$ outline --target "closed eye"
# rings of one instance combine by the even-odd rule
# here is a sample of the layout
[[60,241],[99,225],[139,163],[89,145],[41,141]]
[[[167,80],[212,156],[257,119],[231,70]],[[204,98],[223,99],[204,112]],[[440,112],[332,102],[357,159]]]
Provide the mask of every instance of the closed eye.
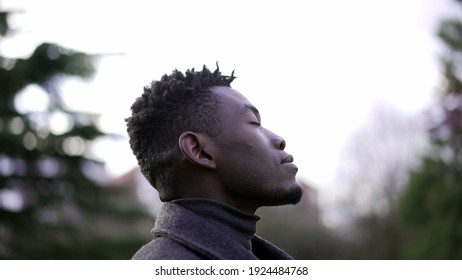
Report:
[[260,115],[258,111],[254,106],[250,105],[244,105],[242,109],[241,110],[241,114],[250,114],[246,117],[247,119],[249,124],[255,125],[257,126],[261,126],[261,119]]

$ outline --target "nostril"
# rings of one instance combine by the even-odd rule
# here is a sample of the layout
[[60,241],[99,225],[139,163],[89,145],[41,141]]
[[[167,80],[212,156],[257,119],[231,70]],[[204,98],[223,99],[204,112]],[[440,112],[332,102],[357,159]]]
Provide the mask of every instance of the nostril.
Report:
[[280,143],[279,148],[280,150],[284,150],[286,146],[286,144],[285,140],[282,140]]

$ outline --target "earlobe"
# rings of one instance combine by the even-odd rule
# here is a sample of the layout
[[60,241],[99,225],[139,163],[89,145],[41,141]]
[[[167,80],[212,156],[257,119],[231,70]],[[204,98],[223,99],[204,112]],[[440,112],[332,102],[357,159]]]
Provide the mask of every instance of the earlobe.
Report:
[[207,150],[208,138],[201,134],[199,134],[189,131],[182,133],[179,138],[179,147],[181,152],[186,159],[190,162],[197,165],[212,169],[216,168],[216,164],[213,155]]

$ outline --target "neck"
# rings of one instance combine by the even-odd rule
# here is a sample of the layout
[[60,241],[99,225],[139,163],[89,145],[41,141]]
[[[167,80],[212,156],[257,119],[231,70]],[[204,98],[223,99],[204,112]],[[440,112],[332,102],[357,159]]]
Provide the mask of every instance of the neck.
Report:
[[194,178],[190,178],[188,182],[182,182],[180,189],[182,190],[181,194],[177,199],[187,199],[191,198],[196,199],[206,199],[216,201],[227,205],[233,207],[250,215],[254,215],[259,206],[255,206],[258,204],[245,199],[246,198],[241,197],[237,199],[226,192],[221,184],[219,184],[214,176],[206,176],[205,178],[201,176],[200,180],[194,180]]

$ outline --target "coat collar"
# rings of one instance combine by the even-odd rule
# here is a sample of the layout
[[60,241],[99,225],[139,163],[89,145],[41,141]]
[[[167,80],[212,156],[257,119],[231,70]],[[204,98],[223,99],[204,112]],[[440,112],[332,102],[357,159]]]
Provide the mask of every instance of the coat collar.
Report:
[[182,244],[207,259],[258,259],[251,251],[216,227],[209,223],[206,219],[183,207],[174,203],[165,202],[162,207],[158,217],[157,217],[155,226],[152,232],[155,236],[164,236],[172,239]]

